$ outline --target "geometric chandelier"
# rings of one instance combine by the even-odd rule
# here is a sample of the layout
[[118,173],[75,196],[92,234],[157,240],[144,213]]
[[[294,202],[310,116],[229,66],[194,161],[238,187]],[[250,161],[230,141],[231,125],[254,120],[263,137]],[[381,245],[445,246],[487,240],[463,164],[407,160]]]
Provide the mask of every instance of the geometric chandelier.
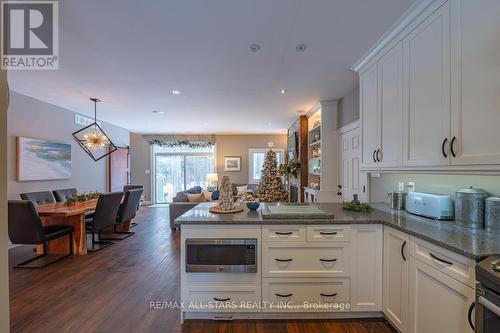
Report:
[[91,124],[76,132],[72,134],[75,139],[84,150],[95,162],[105,157],[113,152],[117,150],[117,148],[106,134],[102,129],[97,122],[97,113],[96,109],[97,103],[101,101],[96,98],[90,98],[90,100],[94,102],[94,123]]

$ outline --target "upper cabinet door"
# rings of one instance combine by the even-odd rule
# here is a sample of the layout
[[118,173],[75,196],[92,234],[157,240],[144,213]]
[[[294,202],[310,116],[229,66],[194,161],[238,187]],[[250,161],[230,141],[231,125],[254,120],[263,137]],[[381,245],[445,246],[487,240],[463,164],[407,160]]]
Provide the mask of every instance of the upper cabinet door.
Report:
[[454,165],[500,164],[500,132],[498,128],[500,121],[500,0],[483,0],[479,4],[474,1],[466,0],[454,1],[453,16],[453,28],[454,35],[452,44],[453,50],[453,73],[454,79],[453,94],[452,123],[452,136],[456,137],[453,147],[456,157],[451,160]]
[[404,99],[405,103],[404,122],[404,149],[403,166],[432,166],[449,164],[450,122],[450,13],[449,2],[446,2],[415,29],[403,40],[404,46],[405,76]]
[[402,138],[403,133],[402,129],[403,123],[403,57],[402,42],[394,47],[380,59],[378,64],[380,104],[379,121],[380,127],[379,129],[381,154],[379,154],[380,160],[379,165],[383,167],[401,167],[403,151]]
[[377,149],[379,149],[378,134],[378,88],[377,67],[375,64],[360,76],[360,115],[362,126],[361,140],[362,142],[362,167],[372,167],[376,164],[375,157]]

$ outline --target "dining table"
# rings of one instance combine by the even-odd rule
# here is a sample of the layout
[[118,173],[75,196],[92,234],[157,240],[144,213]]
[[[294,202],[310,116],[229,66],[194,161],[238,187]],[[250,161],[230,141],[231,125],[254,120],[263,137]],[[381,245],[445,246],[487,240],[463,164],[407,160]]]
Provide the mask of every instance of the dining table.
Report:
[[[73,254],[78,255],[83,255],[87,254],[85,219],[85,215],[86,213],[95,211],[98,199],[88,200],[89,201],[71,203],[69,205],[62,202],[43,204],[37,206],[38,213],[41,219],[43,226],[48,226],[61,225],[73,227],[72,241],[73,243]],[[69,253],[69,243],[66,237],[61,237],[60,239],[56,239],[49,242],[47,248],[48,253]],[[43,246],[41,245],[37,247],[37,252],[43,252]]]

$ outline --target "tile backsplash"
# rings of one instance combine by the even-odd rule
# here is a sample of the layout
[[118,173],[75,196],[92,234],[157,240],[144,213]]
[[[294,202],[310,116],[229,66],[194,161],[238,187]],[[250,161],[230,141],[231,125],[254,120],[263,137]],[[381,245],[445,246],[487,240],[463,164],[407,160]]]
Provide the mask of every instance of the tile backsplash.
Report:
[[441,194],[450,194],[454,196],[455,191],[461,189],[470,187],[481,188],[496,196],[500,196],[500,176],[466,175],[452,175],[430,174],[383,174],[377,178],[371,178],[371,183],[370,193],[372,202],[388,202],[387,193],[398,190],[400,182],[404,182],[406,185],[410,182],[415,182],[415,191],[420,192],[425,192]]

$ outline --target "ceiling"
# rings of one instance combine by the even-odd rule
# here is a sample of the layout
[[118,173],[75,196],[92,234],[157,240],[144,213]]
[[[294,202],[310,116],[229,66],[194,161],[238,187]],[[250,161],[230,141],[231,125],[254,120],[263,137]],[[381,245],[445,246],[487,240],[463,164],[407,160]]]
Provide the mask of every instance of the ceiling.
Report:
[[[92,105],[87,98],[95,96],[103,100],[98,109],[98,118],[140,133],[263,133],[278,132],[288,127],[300,110],[307,110],[320,100],[341,98],[356,86],[356,76],[349,69],[381,36],[411,4],[413,0],[186,0],[179,1],[94,0],[65,0],[60,2],[60,69],[56,71],[13,71],[8,74],[11,90],[81,113],[92,115]],[[253,42],[261,45],[260,51],[253,53],[248,48]],[[306,43],[307,49],[300,53],[295,50],[298,43]],[[180,95],[171,94],[171,90],[180,90]],[[163,111],[164,115],[154,114],[153,110]]]

